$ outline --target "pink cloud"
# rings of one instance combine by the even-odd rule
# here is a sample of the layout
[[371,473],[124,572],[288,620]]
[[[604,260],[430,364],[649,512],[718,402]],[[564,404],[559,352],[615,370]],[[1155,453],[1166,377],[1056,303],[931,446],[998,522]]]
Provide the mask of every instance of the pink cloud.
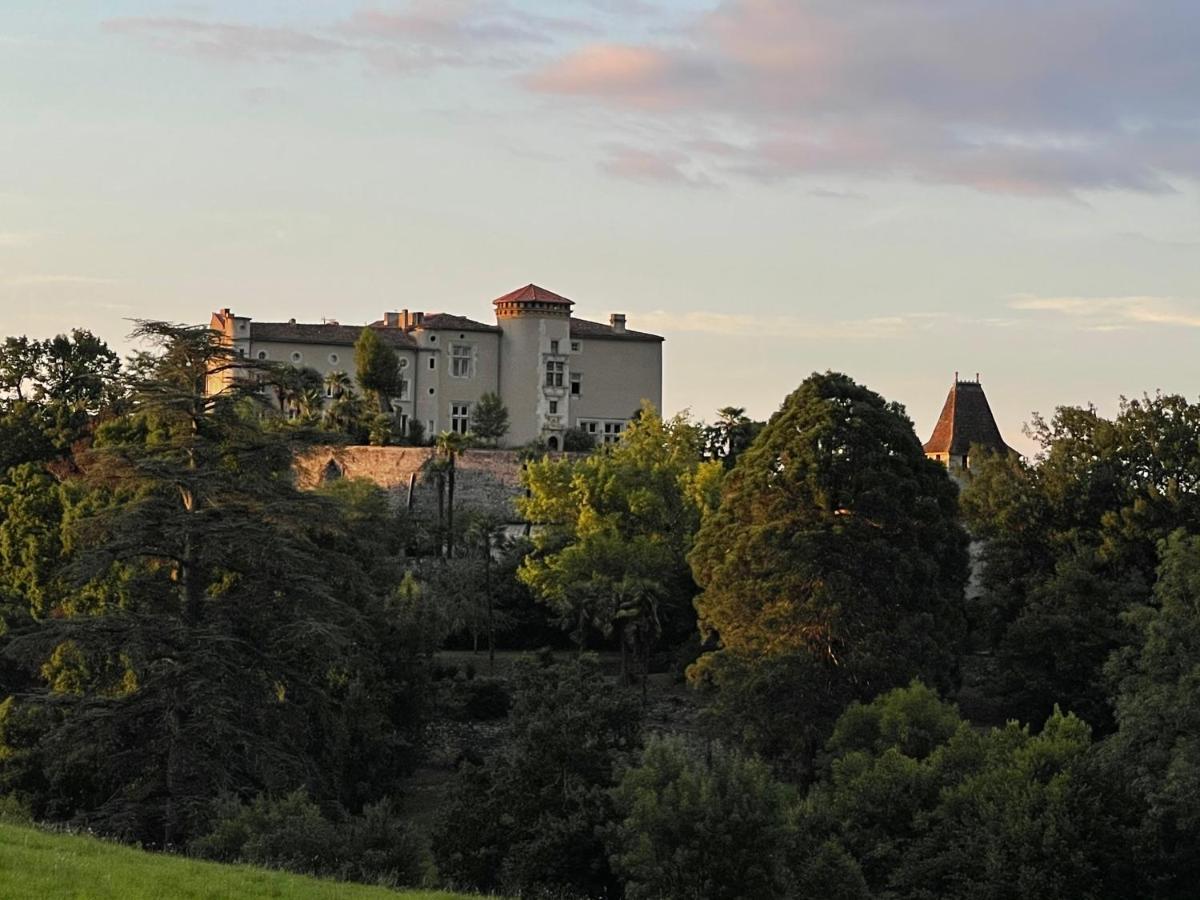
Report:
[[526,82],[533,90],[550,93],[602,97],[608,101],[645,108],[675,108],[698,100],[700,91],[712,76],[703,67],[673,54],[655,48],[613,44],[594,44],[581,49],[529,77]]
[[[599,44],[573,50],[523,80],[532,91],[592,100],[628,114],[631,128],[647,126],[637,118],[653,112],[655,128],[673,130],[676,148],[696,161],[753,177],[768,179],[836,173],[870,177],[902,177],[1012,194],[1069,194],[1082,190],[1170,191],[1172,178],[1200,178],[1200,28],[1200,6],[1186,0],[1162,0],[1150,7],[1135,0],[1065,0],[1052,4],[1023,0],[725,0],[668,40],[619,45]],[[731,140],[711,141],[714,133],[736,136]]]
[[600,164],[601,170],[611,175],[628,180],[661,184],[711,187],[716,185],[708,176],[689,168],[689,159],[683,154],[672,152],[659,152],[621,145],[615,145],[609,148],[609,154]]

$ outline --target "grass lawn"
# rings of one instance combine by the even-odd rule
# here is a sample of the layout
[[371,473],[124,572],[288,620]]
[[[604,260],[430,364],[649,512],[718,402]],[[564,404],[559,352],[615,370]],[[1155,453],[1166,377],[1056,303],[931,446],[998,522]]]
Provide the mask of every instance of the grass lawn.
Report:
[[230,866],[197,861],[183,857],[150,853],[88,837],[56,834],[0,823],[0,897],[4,900],[40,900],[44,898],[70,898],[110,900],[169,900],[288,898],[298,900],[454,900],[465,896],[438,892],[396,891],[287,874],[246,866]]

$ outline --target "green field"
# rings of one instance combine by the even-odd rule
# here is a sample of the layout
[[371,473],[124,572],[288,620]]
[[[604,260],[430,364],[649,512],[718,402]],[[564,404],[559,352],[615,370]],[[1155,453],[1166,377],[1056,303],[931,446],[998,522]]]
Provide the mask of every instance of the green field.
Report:
[[87,837],[54,834],[0,823],[0,899],[37,900],[41,898],[102,898],[106,900],[186,900],[238,898],[294,898],[298,900],[453,900],[464,896],[438,892],[398,891],[299,876],[244,866],[228,866],[137,850]]

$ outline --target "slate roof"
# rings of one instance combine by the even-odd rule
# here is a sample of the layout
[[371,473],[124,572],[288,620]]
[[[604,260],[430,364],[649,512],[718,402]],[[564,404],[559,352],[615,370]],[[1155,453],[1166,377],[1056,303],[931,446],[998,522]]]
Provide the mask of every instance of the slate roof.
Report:
[[[286,343],[317,344],[352,346],[356,343],[364,326],[355,326],[334,324],[250,322],[250,340],[255,341],[266,341]],[[383,341],[395,347],[416,348],[415,340],[400,329],[375,327]]]
[[924,445],[925,453],[943,453],[952,456],[966,456],[973,444],[978,444],[990,450],[1005,453],[1015,452],[1004,441],[996,423],[981,384],[977,381],[962,381],[956,380],[949,393],[931,437]]
[[616,340],[662,342],[666,340],[661,336],[649,333],[629,330],[618,332],[609,325],[589,321],[572,317],[570,321],[570,337],[581,339],[607,339]]
[[[427,330],[452,330],[495,333],[500,333],[500,327],[476,321],[464,316],[446,313],[425,313],[421,324],[415,327]],[[378,327],[382,327],[384,323],[380,320],[372,324]]]

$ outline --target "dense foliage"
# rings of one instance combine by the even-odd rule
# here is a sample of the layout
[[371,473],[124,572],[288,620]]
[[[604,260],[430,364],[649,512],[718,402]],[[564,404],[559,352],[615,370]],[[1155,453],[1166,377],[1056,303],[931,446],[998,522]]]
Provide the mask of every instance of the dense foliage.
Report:
[[720,648],[699,661],[692,674],[716,686],[726,719],[754,748],[807,769],[830,723],[850,699],[865,699],[919,675],[946,689],[954,685],[964,631],[961,599],[967,571],[966,536],[957,521],[956,490],[942,466],[926,459],[904,411],[844,375],[812,375],[785,402],[725,478],[719,509],[704,521],[690,557],[701,592],[695,601],[703,629],[719,638]]
[[[542,898],[885,898],[1192,897],[1200,865],[1200,406],[1167,394],[1125,402],[1111,420],[1091,409],[1063,408],[1031,429],[1042,450],[1032,461],[974,453],[962,494],[940,466],[925,459],[903,409],[836,372],[809,377],[764,426],[729,406],[708,427],[642,410],[618,442],[566,456],[526,450],[523,536],[497,510],[473,508],[456,495],[462,453],[474,439],[495,443],[507,420],[497,397],[477,405],[472,435],[440,434],[426,474],[438,515],[415,516],[368,482],[339,477],[310,492],[295,488],[293,453],[315,440],[402,441],[387,401],[398,389],[395,354],[373,335],[359,345],[361,398],[349,376],[241,359],[210,330],[145,321],[136,330],[147,347],[126,364],[86,330],[43,341],[9,337],[0,347],[0,816],[79,826],[159,848],[387,884],[435,883]],[[431,788],[410,775],[420,764],[447,780]],[[537,650],[532,659],[499,659],[503,649]],[[205,389],[230,371],[238,377],[220,394]],[[967,584],[967,532],[975,542],[973,580]]]
[[581,646],[593,632],[615,636],[624,656],[627,650],[647,668],[651,651],[663,641],[672,646],[683,642],[696,630],[692,599],[696,590],[687,561],[694,535],[707,512],[714,506],[721,473],[719,464],[701,461],[701,430],[682,416],[663,422],[648,408],[627,430],[620,442],[581,459],[547,458],[529,464],[525,474],[527,497],[519,503],[521,512],[534,526],[533,547],[518,576],[555,613]]
[[434,837],[435,854],[441,874],[457,887],[518,893],[595,897],[619,895],[619,882],[610,865],[604,840],[605,827],[614,819],[614,799],[610,791],[617,781],[618,770],[638,744],[641,726],[636,697],[606,682],[593,659],[585,656],[575,662],[546,666],[527,665],[517,676],[515,698],[509,721],[510,735],[504,746],[481,766],[469,766],[459,775]]

